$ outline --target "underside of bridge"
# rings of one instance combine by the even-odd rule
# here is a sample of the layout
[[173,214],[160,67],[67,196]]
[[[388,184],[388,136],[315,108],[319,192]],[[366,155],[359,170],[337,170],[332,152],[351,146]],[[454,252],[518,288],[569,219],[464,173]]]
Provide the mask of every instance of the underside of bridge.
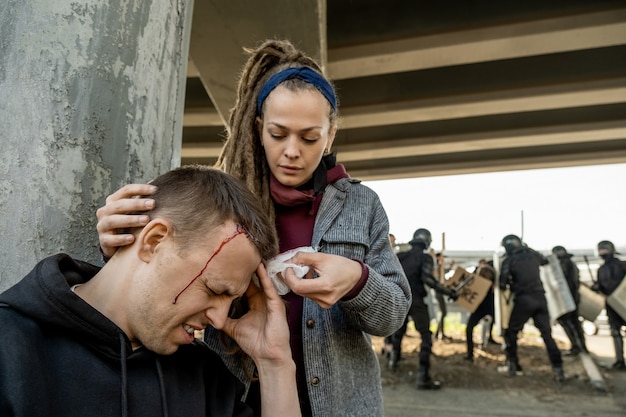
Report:
[[333,149],[352,176],[367,180],[418,177],[541,168],[626,163],[626,1],[604,0],[528,0],[520,2],[484,1],[317,0],[234,0],[215,2],[195,0],[184,118],[182,163],[215,163],[224,141],[224,123],[234,102],[237,77],[246,58],[242,48],[254,46],[266,38],[287,38],[321,62],[337,88],[342,119]]

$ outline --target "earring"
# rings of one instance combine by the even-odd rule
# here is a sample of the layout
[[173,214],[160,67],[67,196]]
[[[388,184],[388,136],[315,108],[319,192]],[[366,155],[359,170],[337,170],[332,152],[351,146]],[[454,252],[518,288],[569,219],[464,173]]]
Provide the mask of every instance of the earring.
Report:
[[325,156],[329,154],[329,149],[325,149],[323,154],[325,155]]

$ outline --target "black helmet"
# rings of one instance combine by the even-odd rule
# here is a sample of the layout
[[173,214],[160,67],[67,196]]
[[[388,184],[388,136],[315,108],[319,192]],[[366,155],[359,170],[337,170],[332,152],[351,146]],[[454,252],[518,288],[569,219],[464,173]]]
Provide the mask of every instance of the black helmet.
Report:
[[562,246],[556,246],[552,248],[552,253],[556,255],[559,258],[570,258],[574,255],[567,253],[567,250]]
[[614,244],[609,241],[605,240],[600,242],[597,245],[598,255],[602,256],[603,255],[608,255],[612,256],[617,253],[616,252]]
[[423,249],[428,249],[432,241],[431,234],[429,230],[423,228],[419,228],[414,232],[412,240],[409,243],[412,245],[417,245],[423,247]]
[[505,249],[506,253],[510,256],[516,248],[522,247],[522,243],[520,238],[516,235],[511,234],[506,236],[502,239],[502,245]]

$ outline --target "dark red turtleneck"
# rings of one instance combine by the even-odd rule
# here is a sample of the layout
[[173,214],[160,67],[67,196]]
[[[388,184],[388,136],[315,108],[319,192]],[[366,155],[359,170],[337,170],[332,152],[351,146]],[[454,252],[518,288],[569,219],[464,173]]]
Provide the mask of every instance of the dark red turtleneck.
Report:
[[[313,195],[313,190],[303,191],[283,186],[272,175],[270,186],[273,201],[275,202],[276,224],[279,240],[280,252],[311,245],[312,238],[316,215],[323,196],[323,194]],[[291,336],[290,341],[293,358],[297,367],[297,382],[303,416],[311,415],[310,405],[307,390],[303,353],[302,338],[303,297],[289,291],[283,298],[287,304],[288,320]],[[327,183],[333,183],[339,179],[349,177],[343,165],[338,164],[327,171]],[[363,271],[361,279],[352,291],[344,298],[354,297],[364,286],[367,279],[368,270],[361,261]]]

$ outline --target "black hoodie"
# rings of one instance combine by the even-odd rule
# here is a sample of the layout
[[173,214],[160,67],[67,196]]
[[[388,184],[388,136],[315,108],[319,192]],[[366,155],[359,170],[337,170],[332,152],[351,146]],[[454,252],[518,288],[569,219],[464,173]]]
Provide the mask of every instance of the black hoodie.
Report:
[[240,400],[244,387],[227,369],[220,358],[201,341],[182,346],[172,355],[158,355],[142,347],[133,351],[129,340],[120,328],[72,292],[69,286],[85,282],[98,272],[99,267],[71,259],[68,255],[60,254],[43,260],[21,281],[0,295],[0,417],[143,416],[252,416],[251,411]]

